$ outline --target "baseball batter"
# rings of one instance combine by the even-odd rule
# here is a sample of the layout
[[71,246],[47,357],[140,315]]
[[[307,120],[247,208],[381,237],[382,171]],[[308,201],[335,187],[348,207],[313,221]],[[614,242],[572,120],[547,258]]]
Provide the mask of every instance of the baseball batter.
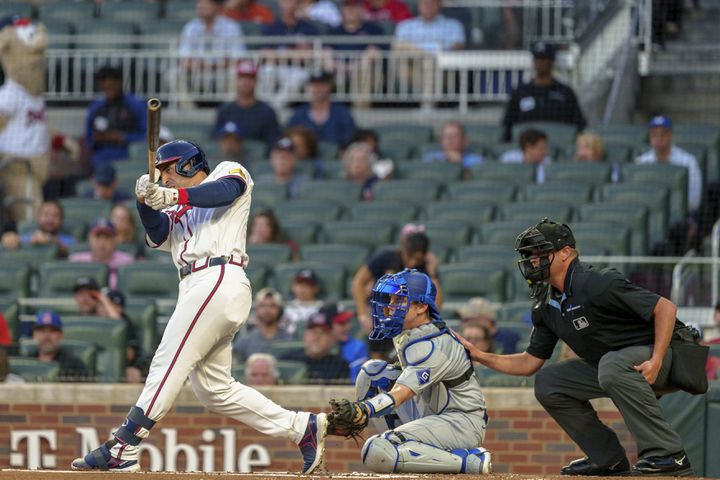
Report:
[[136,471],[140,469],[138,446],[156,423],[168,412],[188,376],[191,388],[207,409],[233,417],[267,435],[290,438],[298,444],[304,458],[303,473],[311,473],[322,463],[327,422],[326,415],[289,411],[277,405],[255,390],[236,381],[231,376],[231,341],[236,332],[247,319],[251,303],[251,288],[244,269],[249,260],[245,250],[247,226],[253,183],[249,173],[237,162],[222,162],[211,174],[203,152],[196,144],[187,141],[177,140],[159,147],[155,161],[163,186],[150,183],[148,174],[141,176],[136,183],[139,213],[146,231],[146,241],[148,245],[171,253],[180,277],[178,302],[153,359],[143,391],[123,423],[113,434],[113,438],[90,453],[73,461],[72,469],[84,470]]
[[373,329],[370,334],[371,339],[392,338],[400,360],[400,367],[388,365],[384,361],[372,360],[365,363],[357,380],[358,401],[330,401],[333,411],[329,416],[329,430],[331,434],[350,435],[359,432],[370,419],[380,419],[384,432],[369,438],[362,448],[362,462],[376,473],[491,473],[491,453],[482,447],[487,423],[485,401],[471,362],[464,348],[441,320],[435,302],[436,288],[428,276],[416,270],[406,269],[398,273],[385,275],[378,280],[373,289],[371,299]]

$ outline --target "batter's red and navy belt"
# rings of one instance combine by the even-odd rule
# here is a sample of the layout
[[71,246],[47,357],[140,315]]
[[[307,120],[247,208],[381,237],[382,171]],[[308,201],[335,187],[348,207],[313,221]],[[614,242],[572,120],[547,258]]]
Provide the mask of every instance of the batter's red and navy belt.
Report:
[[204,259],[196,260],[189,264],[182,266],[179,270],[179,275],[181,280],[183,279],[192,273],[202,270],[209,267],[221,265],[230,264],[242,267],[244,263],[242,259],[238,262],[234,260],[234,254],[228,257],[224,256],[216,257],[207,257]]

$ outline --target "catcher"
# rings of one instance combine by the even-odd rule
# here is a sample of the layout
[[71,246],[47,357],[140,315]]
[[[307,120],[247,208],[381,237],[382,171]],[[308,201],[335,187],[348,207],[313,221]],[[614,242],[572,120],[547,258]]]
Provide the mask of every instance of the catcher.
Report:
[[385,431],[368,439],[362,449],[362,462],[375,473],[492,473],[491,454],[480,446],[483,442],[488,419],[483,395],[467,352],[441,320],[435,302],[436,288],[428,276],[415,270],[406,269],[396,274],[386,274],[377,281],[371,294],[371,313],[373,325],[369,338],[377,340],[392,338],[400,361],[400,368],[375,359],[365,363],[357,380],[358,401],[331,400],[332,411],[329,415],[328,434],[353,437],[363,430],[371,419]]

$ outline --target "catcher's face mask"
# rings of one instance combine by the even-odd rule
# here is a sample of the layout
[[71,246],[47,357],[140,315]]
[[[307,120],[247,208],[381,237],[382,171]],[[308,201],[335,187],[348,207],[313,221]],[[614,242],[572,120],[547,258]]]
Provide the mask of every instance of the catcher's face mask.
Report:
[[519,269],[526,280],[532,289],[531,295],[535,297],[542,288],[542,286],[548,279],[550,275],[550,267],[554,258],[555,249],[552,243],[545,239],[544,235],[536,227],[531,227],[520,234],[517,239],[515,248],[519,253],[521,258],[518,262]]
[[399,276],[386,274],[378,280],[373,289],[370,302],[373,328],[369,335],[370,340],[380,340],[395,337],[402,332],[404,321],[410,305],[410,300],[408,294],[408,288],[405,279]]

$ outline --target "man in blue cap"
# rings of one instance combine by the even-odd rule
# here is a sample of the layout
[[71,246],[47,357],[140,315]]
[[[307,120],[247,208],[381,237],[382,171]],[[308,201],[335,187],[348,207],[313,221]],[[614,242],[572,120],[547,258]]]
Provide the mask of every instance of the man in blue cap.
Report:
[[37,314],[32,334],[33,338],[37,345],[37,350],[32,356],[44,362],[57,362],[59,365],[59,381],[74,382],[88,380],[89,375],[83,362],[68,352],[62,349],[63,329],[61,318],[56,312],[44,311]]
[[104,164],[96,169],[92,177],[93,188],[84,193],[84,197],[99,200],[111,201],[112,203],[123,202],[130,199],[129,193],[117,190],[116,172],[115,168],[110,164]]

